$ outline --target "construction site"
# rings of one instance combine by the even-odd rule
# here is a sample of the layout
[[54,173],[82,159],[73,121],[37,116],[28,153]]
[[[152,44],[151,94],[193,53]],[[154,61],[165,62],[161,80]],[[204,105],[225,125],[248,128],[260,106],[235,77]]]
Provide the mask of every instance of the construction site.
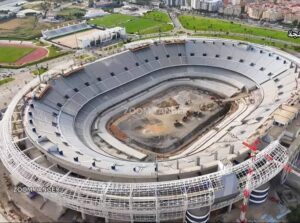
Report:
[[[0,156],[3,166],[0,173],[3,179],[0,192],[4,198],[0,210],[4,207],[7,214],[13,218],[36,222],[80,222],[99,223],[139,222],[194,223],[221,222],[298,222],[290,219],[299,212],[300,142],[300,96],[299,92],[300,75],[299,71],[300,61],[290,54],[264,46],[231,40],[182,36],[177,38],[167,37],[147,39],[126,43],[120,52],[85,65],[79,64],[35,78],[20,89],[8,106],[0,125]],[[58,33],[53,31],[46,33],[49,38]]]
[[124,111],[118,117],[113,117],[107,127],[113,135],[120,140],[131,146],[147,150],[151,153],[157,154],[158,159],[160,154],[164,156],[173,155],[194,139],[211,128],[224,117],[231,107],[231,102],[222,103],[221,97],[202,90],[192,86],[176,86],[163,91],[147,99],[141,103]]

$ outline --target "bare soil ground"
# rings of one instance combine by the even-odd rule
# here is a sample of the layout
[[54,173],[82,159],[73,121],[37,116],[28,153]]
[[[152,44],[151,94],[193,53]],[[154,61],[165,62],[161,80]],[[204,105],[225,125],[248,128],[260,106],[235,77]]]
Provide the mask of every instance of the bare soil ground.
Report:
[[96,29],[90,29],[92,30],[88,30],[72,34],[60,37],[51,40],[55,43],[60,44],[67,47],[74,49],[78,47],[78,39],[83,37],[87,37],[93,35],[94,33],[100,31]]
[[[0,21],[0,38],[11,39],[30,40],[41,36],[41,31],[57,27],[57,23],[47,23],[35,18],[34,16],[28,16],[30,17],[22,18],[15,18],[7,20]],[[64,23],[59,25],[61,26],[65,24]],[[71,22],[73,21],[68,21]]]
[[156,95],[148,99],[143,103],[127,110],[127,113],[121,115],[115,118],[108,126],[110,132],[118,139],[132,146],[145,149],[159,153],[169,152],[181,146],[195,134],[191,133],[199,128],[199,133],[203,129],[198,126],[206,125],[208,121],[213,123],[215,118],[220,112],[224,110],[224,105],[217,102],[218,97],[191,86],[178,86],[180,87],[171,88]]

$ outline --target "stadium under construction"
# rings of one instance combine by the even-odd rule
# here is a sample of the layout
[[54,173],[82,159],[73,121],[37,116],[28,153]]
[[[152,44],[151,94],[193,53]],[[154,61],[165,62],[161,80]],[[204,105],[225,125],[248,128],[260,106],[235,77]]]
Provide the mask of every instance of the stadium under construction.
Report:
[[271,179],[280,176],[282,183],[293,169],[299,153],[299,116],[300,105],[299,82],[300,78],[299,59],[281,51],[264,46],[237,41],[220,39],[178,37],[143,40],[126,44],[123,51],[89,64],[74,66],[66,70],[43,76],[42,80],[36,78],[19,91],[7,108],[0,126],[0,157],[15,185],[33,188],[44,188],[36,193],[55,205],[81,213],[83,219],[93,215],[106,222],[174,222],[203,223],[209,221],[211,212],[243,200],[240,222],[244,221],[248,203],[260,204],[267,200]]

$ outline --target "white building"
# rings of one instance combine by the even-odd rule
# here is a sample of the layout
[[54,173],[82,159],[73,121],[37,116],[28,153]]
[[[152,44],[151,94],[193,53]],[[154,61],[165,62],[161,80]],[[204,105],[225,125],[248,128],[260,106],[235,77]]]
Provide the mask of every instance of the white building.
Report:
[[100,17],[108,14],[110,13],[103,11],[105,10],[99,9],[89,9],[86,13],[84,17],[85,18],[90,19],[88,18]]
[[240,5],[241,4],[241,0],[231,0],[231,4],[234,5]]
[[172,7],[177,6],[185,6],[186,4],[186,0],[164,0],[165,4],[169,6],[174,6]]
[[43,14],[39,11],[30,9],[27,9],[19,11],[16,15],[16,17],[21,18],[25,18],[23,17],[30,16],[40,15]]
[[84,36],[82,36],[77,39],[78,47],[81,48],[85,48],[102,44],[104,44],[111,41],[115,39],[121,38],[126,36],[126,32],[125,28],[119,27],[116,27],[112,28],[104,30],[97,30],[97,32]]
[[283,20],[284,16],[281,9],[279,8],[269,8],[265,10],[262,15],[262,19],[264,19],[268,21],[274,22],[276,21]]
[[191,0],[191,8],[197,10],[202,10],[207,11],[214,12],[218,11],[219,8],[222,4],[222,0]]
[[218,13],[231,16],[239,16],[241,14],[242,10],[242,9],[241,5],[237,5],[227,4],[228,5],[224,5],[224,6],[219,8]]
[[214,12],[218,11],[219,8],[222,4],[222,0],[164,0],[165,4],[169,6],[186,8],[190,8],[196,10],[202,10],[207,11]]

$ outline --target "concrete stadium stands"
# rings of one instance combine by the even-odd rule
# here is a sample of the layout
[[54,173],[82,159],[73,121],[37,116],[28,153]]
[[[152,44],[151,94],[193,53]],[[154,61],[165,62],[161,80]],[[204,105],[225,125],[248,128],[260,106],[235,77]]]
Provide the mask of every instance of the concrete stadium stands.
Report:
[[[80,180],[68,176],[64,177],[64,185],[58,181],[62,176],[35,166],[31,167],[41,171],[37,176],[42,184],[53,180],[57,186],[71,192],[69,198],[67,193],[60,199],[55,195],[43,194],[43,196],[58,202],[64,206],[85,213],[118,220],[152,221],[176,219],[193,214],[192,209],[210,206],[211,210],[226,206],[230,202],[241,200],[242,193],[241,189],[246,180],[245,175],[250,164],[246,161],[223,172],[217,171],[220,160],[226,159],[231,161],[244,159],[250,151],[241,143],[258,134],[260,127],[268,121],[274,111],[289,99],[298,89],[297,80],[298,74],[292,66],[293,62],[281,54],[262,47],[228,40],[187,38],[183,41],[172,44],[154,41],[141,47],[140,43],[129,44],[127,50],[113,56],[94,62],[75,72],[70,72],[68,76],[58,76],[47,83],[51,87],[41,98],[33,97],[27,101],[24,112],[26,138],[52,162],[85,178]],[[229,100],[239,92],[246,92],[250,95],[236,100],[237,110],[226,117],[201,137],[196,139],[180,154],[158,162],[147,162],[147,154],[129,147],[110,135],[106,130],[105,126],[109,116],[102,115],[99,119],[99,114],[117,105],[121,106],[123,100],[140,97],[145,89],[152,89],[153,93],[181,82],[194,85],[223,96]],[[258,168],[267,175],[257,174],[257,180],[252,184],[255,188],[265,183],[277,174],[283,168],[277,163],[269,163],[265,161],[264,153],[270,154],[281,163],[287,162],[288,156],[285,148],[275,141],[262,150],[257,161]],[[6,149],[0,155],[6,168],[17,169],[15,161],[11,164],[8,157],[13,156],[20,157],[18,151]],[[26,178],[31,176],[29,170],[22,169],[24,176],[20,173],[17,177],[27,182],[28,186],[36,184]],[[225,182],[232,174],[239,187],[233,191],[234,184],[225,189]],[[9,148],[16,147],[14,143],[9,141],[9,137],[2,128],[2,138]],[[23,154],[19,161],[26,162],[30,168],[34,163]],[[106,198],[98,202],[96,194],[105,194]],[[46,33],[48,39],[62,31]],[[70,187],[80,187],[83,197]],[[149,205],[139,203],[139,197],[145,198]],[[12,115],[18,101],[9,106]],[[8,114],[4,120],[8,127],[11,118]],[[19,100],[32,86],[19,94]],[[99,208],[100,203],[105,201],[105,207]],[[100,147],[94,141],[96,134]],[[222,197],[231,197],[225,202]],[[126,102],[130,106],[131,99]],[[151,183],[141,183],[147,181]]]
[[[40,100],[31,102],[35,105],[32,119],[35,124],[35,114],[39,112],[39,106],[43,104],[57,112],[56,126],[53,130],[51,138],[66,155],[64,148],[67,141],[68,147],[68,152],[73,151],[72,155],[64,158],[72,162],[77,150],[84,154],[79,158],[91,161],[80,163],[80,165],[92,168],[93,158],[103,154],[105,159],[112,167],[116,162],[115,158],[118,158],[118,154],[123,157],[131,157],[137,160],[146,159],[146,154],[130,148],[112,137],[105,130],[105,122],[101,122],[102,139],[106,142],[106,147],[113,145],[109,153],[103,151],[99,152],[99,148],[93,141],[92,135],[85,129],[90,129],[95,118],[105,109],[158,83],[184,77],[195,79],[198,86],[209,91],[220,90],[215,92],[229,98],[240,89],[257,92],[258,96],[253,94],[255,105],[246,104],[243,110],[238,111],[240,113],[221,122],[218,127],[219,131],[212,130],[205,136],[195,143],[181,154],[173,158],[177,159],[182,156],[191,155],[190,159],[194,160],[191,165],[179,160],[182,169],[197,166],[196,157],[200,155],[201,151],[218,143],[221,138],[235,136],[240,143],[249,137],[265,119],[252,123],[245,132],[242,125],[236,126],[235,122],[241,122],[246,116],[248,121],[255,120],[261,117],[267,117],[281,104],[288,98],[289,94],[282,97],[278,95],[279,91],[276,85],[287,82],[291,85],[283,84],[283,92],[293,92],[296,85],[295,74],[288,63],[284,64],[282,58],[266,52],[262,53],[260,49],[250,46],[250,48],[242,45],[219,41],[202,41],[190,40],[183,44],[164,45],[160,43],[156,43],[138,51],[126,51],[117,55],[92,64],[80,71],[61,79],[54,80],[51,84],[53,89]],[[134,166],[144,165],[143,171],[139,175],[155,175],[155,164],[135,163],[128,166],[122,159],[117,162],[126,167],[116,173],[113,169],[107,172],[121,176],[123,171],[127,177],[128,171],[133,173]],[[46,134],[42,124],[38,122],[34,125],[38,134]],[[162,167],[158,175],[166,175],[169,170]],[[273,73],[272,77],[279,79],[276,83],[270,78],[269,73]],[[231,122],[236,115],[240,116],[239,121]],[[48,124],[53,122],[53,117],[49,117]],[[104,163],[97,165],[100,169],[104,167]],[[220,157],[224,157],[225,153],[218,152]],[[225,157],[231,157],[229,151]],[[171,160],[166,163],[177,163]],[[178,60],[183,56],[185,60]],[[271,109],[264,110],[272,105]],[[238,149],[234,150],[238,155]],[[211,155],[213,161],[215,155]]]
[[42,31],[43,38],[46,39],[51,39],[68,34],[69,34],[77,32],[88,29],[92,28],[87,24],[85,23],[81,23],[79,24],[74,24],[57,28],[56,29],[46,30]]

